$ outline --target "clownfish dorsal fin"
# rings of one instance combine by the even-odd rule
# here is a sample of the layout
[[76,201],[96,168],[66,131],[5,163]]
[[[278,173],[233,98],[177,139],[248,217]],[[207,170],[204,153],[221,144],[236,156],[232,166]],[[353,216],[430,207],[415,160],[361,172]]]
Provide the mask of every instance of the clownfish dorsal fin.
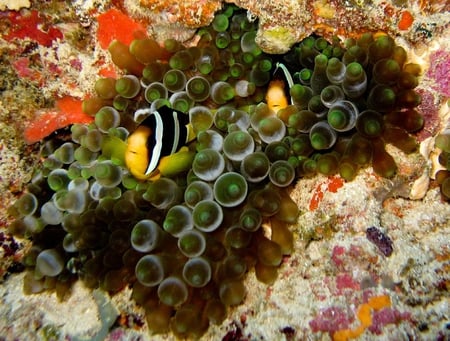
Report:
[[274,75],[280,68],[282,70],[284,77],[288,85],[289,89],[294,85],[294,82],[291,74],[285,65],[279,62],[277,62],[276,65],[276,67],[274,71]]
[[[277,62],[276,65],[274,72],[274,78],[277,79],[276,73],[277,74],[282,73],[283,77],[278,77],[283,79],[287,82],[288,88],[284,90],[287,95],[287,97],[290,97],[289,92],[289,91],[292,87],[294,85],[294,81],[291,74],[288,69],[283,63]],[[294,103],[291,97],[290,100],[290,104],[294,104]]]

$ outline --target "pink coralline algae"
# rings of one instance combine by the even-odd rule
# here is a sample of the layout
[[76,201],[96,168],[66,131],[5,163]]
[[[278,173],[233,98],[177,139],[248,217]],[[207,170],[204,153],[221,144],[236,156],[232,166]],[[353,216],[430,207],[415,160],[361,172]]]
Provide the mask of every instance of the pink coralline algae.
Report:
[[351,244],[348,248],[340,245],[336,245],[334,246],[330,257],[333,264],[339,271],[344,272],[349,272],[357,265],[363,268],[367,266],[367,262],[370,262],[370,255],[365,253],[358,245]]
[[354,318],[348,315],[346,311],[342,308],[333,306],[320,311],[317,315],[309,324],[313,332],[319,332],[317,331],[327,332],[331,334],[339,330],[345,329],[349,328],[350,324],[353,322]]
[[430,68],[428,69],[427,76],[432,79],[433,79],[435,83],[432,88],[444,96],[450,97],[450,51],[443,50],[439,50],[430,54]]
[[356,281],[353,278],[350,274],[344,273],[342,274],[338,274],[336,277],[336,284],[337,294],[342,294],[344,290],[356,290],[360,289],[360,284]]
[[372,325],[368,329],[373,333],[377,335],[382,334],[382,329],[385,325],[390,324],[396,324],[402,321],[411,319],[411,314],[408,312],[399,312],[398,310],[388,307],[377,311],[372,312]]
[[343,260],[346,251],[345,247],[337,245],[335,246],[334,247],[332,253],[331,258],[335,266],[336,265],[338,267],[342,267],[344,264],[344,258]]
[[418,88],[417,91],[420,95],[422,99],[422,102],[417,108],[422,114],[424,118],[424,126],[422,130],[415,134],[418,142],[420,142],[431,136],[436,135],[440,125],[439,110],[440,103],[438,97],[430,91],[422,88]]

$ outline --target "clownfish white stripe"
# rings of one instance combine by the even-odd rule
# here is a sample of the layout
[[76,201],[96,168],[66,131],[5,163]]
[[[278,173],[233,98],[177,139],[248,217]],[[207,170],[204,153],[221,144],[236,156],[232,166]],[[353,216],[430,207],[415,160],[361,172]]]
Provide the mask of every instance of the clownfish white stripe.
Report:
[[171,152],[171,154],[175,153],[178,149],[180,131],[180,127],[179,123],[178,114],[176,111],[173,111],[172,115],[174,124],[174,140]]
[[151,153],[151,157],[148,168],[147,169],[146,174],[150,174],[157,166],[159,162],[161,154],[161,152],[163,144],[163,127],[164,129],[163,122],[160,113],[156,111],[152,113],[155,117],[156,121],[155,136],[155,144],[152,152]]

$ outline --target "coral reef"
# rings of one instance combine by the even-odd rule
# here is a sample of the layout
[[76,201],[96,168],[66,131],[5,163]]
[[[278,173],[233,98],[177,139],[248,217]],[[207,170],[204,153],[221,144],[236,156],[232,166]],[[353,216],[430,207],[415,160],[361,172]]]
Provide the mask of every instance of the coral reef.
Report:
[[[448,23],[442,13],[448,13],[449,9],[448,5],[445,1],[437,0],[426,2],[418,0],[407,4],[400,1],[384,1],[380,0],[364,1],[335,1],[329,0],[271,2],[273,1],[225,0],[247,10],[250,17],[259,19],[257,42],[266,53],[285,53],[296,43],[310,35],[316,33],[329,39],[336,34],[345,38],[357,36],[364,32],[371,31],[382,31],[392,34],[401,34],[413,42],[418,42],[424,39],[429,40],[433,34],[437,34],[447,27]],[[220,8],[221,3],[216,1],[204,3],[192,1],[187,1],[181,5],[172,1],[139,1],[139,7],[150,11],[149,16],[159,21],[164,19],[190,27],[204,26],[212,21],[214,12]],[[196,16],[185,15],[196,11],[201,13]]]
[[[131,282],[138,303],[146,305],[148,321],[158,311],[166,316],[166,323],[148,327],[155,333],[169,330],[181,337],[202,335],[210,323],[221,323],[214,310],[223,311],[242,302],[247,292],[241,278],[254,265],[257,279],[268,284],[274,283],[283,255],[292,253],[292,234],[286,225],[296,221],[299,211],[285,190],[296,178],[314,173],[310,165],[306,172],[305,163],[315,164],[318,173],[332,175],[338,172],[347,180],[353,180],[360,167],[371,163],[375,172],[384,177],[393,177],[397,167],[392,157],[384,149],[385,139],[409,154],[416,149],[415,139],[408,133],[421,129],[423,122],[421,115],[412,109],[420,103],[420,97],[413,89],[417,84],[417,65],[406,62],[406,52],[388,36],[375,37],[366,33],[357,40],[347,40],[344,48],[336,41],[331,45],[323,39],[307,38],[279,61],[263,53],[255,41],[256,24],[249,21],[245,13],[233,7],[227,7],[202,31],[197,46],[187,48],[168,39],[163,48],[150,38],[134,39],[129,46],[114,39],[107,48],[115,65],[127,73],[119,78],[104,77],[95,81],[95,97],[83,101],[84,113],[95,117],[91,125],[73,124],[71,141],[58,145],[51,138],[42,148],[43,169],[34,175],[28,190],[11,209],[17,218],[8,228],[14,235],[33,238],[33,246],[24,259],[29,270],[25,283],[26,292],[35,293],[54,288],[61,297],[72,280],[78,276],[90,287],[116,292]],[[190,132],[170,127],[166,116],[172,114],[168,107],[178,110],[173,115],[176,125],[188,120],[200,142],[187,146],[196,156],[180,161],[181,151],[160,160],[152,165],[158,143],[166,144],[164,129],[171,129],[170,139],[190,141]],[[271,73],[280,67],[292,100],[273,104]],[[309,70],[310,78],[295,84],[296,71]],[[189,318],[194,313],[202,316],[200,325],[191,325]],[[270,240],[263,233],[262,224],[269,224],[272,231]],[[237,91],[238,82],[249,82],[248,91]],[[200,187],[212,187],[212,196]],[[266,91],[268,104],[260,103]],[[149,142],[153,135],[163,142]],[[180,149],[177,141],[171,154]],[[207,137],[219,136],[218,143]],[[152,92],[157,84],[161,91]],[[406,114],[410,125],[404,124]],[[148,124],[155,117],[156,123]]]

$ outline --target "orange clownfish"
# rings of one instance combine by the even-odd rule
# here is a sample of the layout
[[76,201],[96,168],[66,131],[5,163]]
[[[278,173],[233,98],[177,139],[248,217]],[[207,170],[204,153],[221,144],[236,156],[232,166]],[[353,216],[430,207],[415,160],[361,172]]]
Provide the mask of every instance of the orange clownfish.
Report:
[[265,98],[267,103],[268,107],[276,113],[279,110],[284,108],[288,106],[288,101],[285,92],[285,84],[282,80],[276,79],[270,82],[268,88]]
[[127,138],[127,145],[125,153],[125,163],[130,172],[137,178],[143,180],[156,178],[160,175],[164,175],[169,176],[185,170],[189,169],[195,154],[186,147],[187,143],[196,138],[187,114],[178,111],[165,106],[153,111],[146,109],[140,109],[134,114],[147,116],[132,134]]
[[[268,107],[275,112],[288,106],[289,104],[289,90],[293,83],[292,77],[286,66],[280,63],[277,63],[274,73],[275,80],[274,78],[269,84],[268,89],[265,97]],[[280,68],[286,81],[280,77],[275,75]],[[286,83],[287,81],[288,89],[286,89]]]

